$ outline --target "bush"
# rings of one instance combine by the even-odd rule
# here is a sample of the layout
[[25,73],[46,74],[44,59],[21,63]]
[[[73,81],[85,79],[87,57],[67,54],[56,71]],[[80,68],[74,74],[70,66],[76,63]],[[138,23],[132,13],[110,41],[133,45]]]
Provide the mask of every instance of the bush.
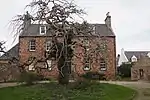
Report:
[[131,77],[131,70],[132,64],[122,64],[118,69],[119,75],[122,77]]
[[117,75],[116,78],[116,80],[120,80],[118,81],[122,80],[122,77],[119,75]]
[[92,82],[88,80],[79,80],[73,83],[70,84],[73,84],[69,87],[72,89],[81,90],[85,90],[89,87],[91,86]]
[[84,78],[90,80],[105,80],[105,76],[104,78],[105,75],[101,73],[95,72],[88,72],[85,74],[81,76]]
[[32,85],[34,81],[39,81],[43,79],[43,76],[41,75],[36,75],[38,74],[31,72],[27,72],[25,71],[21,73],[20,77],[19,82],[25,82],[26,85]]

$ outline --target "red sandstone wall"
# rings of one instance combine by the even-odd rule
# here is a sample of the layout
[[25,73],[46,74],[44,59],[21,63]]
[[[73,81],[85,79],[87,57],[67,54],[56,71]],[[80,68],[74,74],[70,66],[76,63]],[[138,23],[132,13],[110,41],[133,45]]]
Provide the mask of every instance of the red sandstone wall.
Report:
[[[19,52],[20,62],[23,63],[27,61],[30,56],[31,56],[39,58],[43,57],[44,59],[44,55],[45,47],[46,37],[20,37],[19,42],[20,47],[19,48]],[[116,51],[115,38],[113,37],[106,37],[108,47],[107,50],[107,71],[105,72],[107,79],[114,79],[116,72]],[[75,50],[75,54],[80,57],[74,57],[73,60],[74,65],[75,63],[75,67],[74,71],[77,72],[78,75],[84,74],[86,72],[83,69],[84,63],[83,65],[83,60],[84,50],[80,45],[81,43],[82,45],[82,41],[77,41],[79,45],[78,45],[76,45]],[[93,53],[93,57],[91,65],[91,70],[89,71],[99,71],[100,65],[100,61],[95,59],[100,59],[101,54],[99,52],[99,56],[96,55],[96,53]],[[45,69],[42,70],[42,73],[46,76],[52,77],[56,77],[58,76],[58,72],[57,67],[53,68],[52,71],[49,71]],[[29,40],[32,40],[30,39],[35,39],[36,41],[36,51],[31,52],[30,50],[29,52]],[[96,48],[96,43],[101,41],[103,41],[99,38],[92,37],[92,39],[90,39],[90,45],[93,50],[94,50],[95,46]]]
[[[25,63],[29,58],[30,57],[36,57],[37,59],[44,58],[45,54],[46,46],[46,37],[21,37],[19,40],[19,53],[20,63]],[[41,70],[40,74],[44,75],[46,77],[52,77],[57,78],[58,76],[58,71],[57,66],[54,66],[50,71],[47,69],[46,68]],[[36,51],[29,51],[29,42],[31,39],[35,39],[36,41]]]
[[[116,72],[116,51],[115,38],[113,37],[106,37],[107,49],[106,48],[107,56],[106,54],[107,61],[106,59],[107,63],[106,61],[107,65],[107,70],[105,71],[104,72],[106,76],[107,79],[114,79]],[[74,40],[78,41],[78,45],[76,45],[75,52],[75,53],[77,57],[75,57],[74,56],[73,61],[75,65],[75,67],[74,71],[77,72],[77,75],[81,75],[85,73],[86,71],[83,70],[84,66],[83,55],[84,57],[84,49],[80,46],[82,43],[82,39],[76,39]],[[98,56],[96,50],[94,49],[98,46],[96,46],[97,43],[101,43],[102,39],[93,37],[94,38],[90,39],[90,44],[91,52],[93,53],[92,55],[91,66],[90,64],[91,68],[90,71],[96,72],[98,71],[99,73],[100,69],[100,59],[102,56],[102,55],[99,51]],[[92,52],[92,50],[95,50],[95,52]]]

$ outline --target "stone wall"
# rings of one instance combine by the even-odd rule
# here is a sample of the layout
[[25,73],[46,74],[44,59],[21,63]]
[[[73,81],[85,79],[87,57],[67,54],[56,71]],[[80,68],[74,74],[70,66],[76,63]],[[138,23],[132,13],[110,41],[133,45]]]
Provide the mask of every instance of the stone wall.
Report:
[[[131,71],[131,80],[143,80],[147,81],[150,80],[150,58],[146,57],[141,57],[141,59],[140,59],[132,66]],[[140,70],[144,70],[141,72],[143,73],[143,77],[140,76]]]
[[16,65],[12,65],[9,63],[4,62],[6,63],[3,62],[3,64],[1,61],[0,66],[0,82],[5,82],[18,80],[20,73],[20,72],[17,66]]

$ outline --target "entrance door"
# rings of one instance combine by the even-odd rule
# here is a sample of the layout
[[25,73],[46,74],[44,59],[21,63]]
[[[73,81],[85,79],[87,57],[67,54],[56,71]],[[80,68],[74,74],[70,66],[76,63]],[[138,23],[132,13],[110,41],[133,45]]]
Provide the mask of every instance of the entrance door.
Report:
[[139,69],[140,77],[140,79],[143,79],[144,75],[144,73],[143,69]]

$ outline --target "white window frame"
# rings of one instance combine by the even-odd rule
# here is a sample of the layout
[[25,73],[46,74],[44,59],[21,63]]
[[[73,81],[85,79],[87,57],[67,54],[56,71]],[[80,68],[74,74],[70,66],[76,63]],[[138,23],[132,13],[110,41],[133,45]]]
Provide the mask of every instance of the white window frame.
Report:
[[100,65],[100,71],[106,71],[107,70],[105,61],[102,59],[101,58]]
[[85,63],[83,70],[84,68],[84,71],[89,71],[91,69],[90,62],[90,61],[87,57]]
[[132,62],[137,62],[137,57],[133,55],[131,59]]
[[[36,40],[31,40],[29,42],[29,51],[35,51],[36,50]],[[35,43],[32,42],[34,41]],[[34,47],[35,49],[33,49]]]
[[146,54],[148,55],[147,56],[150,58],[150,52]]
[[28,66],[29,71],[34,71],[35,70],[34,65],[33,63]]
[[93,32],[95,35],[96,31],[96,28],[94,24],[93,28]]
[[49,51],[52,45],[52,42],[50,41],[46,41],[46,51]]
[[[90,64],[89,63],[85,63],[84,70],[85,71],[89,71],[90,69]],[[87,66],[89,67],[86,67]]]
[[[41,26],[40,27],[40,34],[42,35],[46,34],[46,27],[47,26],[43,25]],[[44,32],[42,32],[43,30],[44,28]]]
[[46,64],[49,71],[50,70],[51,72],[52,68],[52,60],[47,60],[46,62],[48,63]]

